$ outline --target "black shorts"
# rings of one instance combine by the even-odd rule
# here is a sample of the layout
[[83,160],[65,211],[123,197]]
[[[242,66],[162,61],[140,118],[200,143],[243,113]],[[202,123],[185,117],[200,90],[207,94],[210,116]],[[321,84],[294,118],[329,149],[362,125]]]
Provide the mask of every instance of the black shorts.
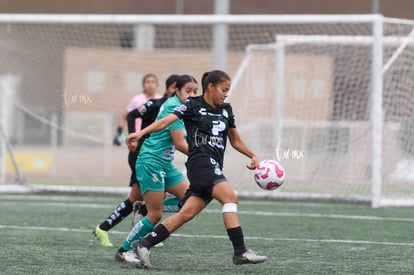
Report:
[[227,180],[225,176],[223,175],[222,170],[218,162],[212,158],[208,157],[193,157],[186,162],[187,174],[188,179],[190,183],[190,186],[186,194],[186,197],[191,196],[196,196],[201,198],[208,204],[212,199],[212,190],[214,186],[219,183]]
[[132,152],[130,151],[128,155],[128,160],[129,166],[131,170],[131,173],[129,185],[131,188],[133,184],[138,182],[136,175],[136,162],[138,155],[138,151],[136,152]]

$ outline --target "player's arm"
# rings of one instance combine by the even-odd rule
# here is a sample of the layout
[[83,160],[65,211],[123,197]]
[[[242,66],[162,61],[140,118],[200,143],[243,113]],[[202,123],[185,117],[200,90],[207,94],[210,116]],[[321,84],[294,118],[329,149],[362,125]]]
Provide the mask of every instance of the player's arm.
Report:
[[242,139],[239,133],[237,128],[233,128],[231,126],[228,130],[228,136],[230,143],[234,149],[250,158],[252,162],[248,165],[246,165],[247,168],[251,170],[255,169],[259,162],[258,163],[258,158],[256,154],[250,149]]
[[[123,111],[123,113],[122,113],[118,123],[117,131],[113,140],[113,145],[120,146],[122,141],[124,140],[123,129],[124,126],[127,119],[127,115],[128,113],[127,111]],[[129,123],[128,126],[129,128]]]
[[132,133],[136,132],[135,125],[135,120],[138,118],[142,118],[147,112],[146,103],[139,106],[139,107],[127,113],[127,119],[126,117],[128,128],[128,133]]
[[176,114],[172,113],[159,120],[157,120],[145,128],[140,131],[133,133],[129,134],[127,138],[126,137],[126,142],[130,150],[134,148],[129,146],[134,146],[134,143],[142,138],[142,136],[149,135],[154,132],[156,132],[162,130],[175,121],[179,119],[179,118]]
[[175,148],[181,152],[187,155],[188,153],[188,145],[185,139],[183,130],[170,130],[170,134],[174,144]]
[[135,126],[135,122],[136,118],[140,117],[140,112],[136,109],[132,110],[134,111],[128,112],[127,117],[127,119],[128,133],[132,133],[136,131]]
[[138,118],[143,118],[154,113],[158,108],[159,110],[159,106],[156,105],[153,100],[148,100],[147,102],[141,105],[137,108],[129,112],[128,111],[127,117],[128,133],[132,133],[136,132],[135,125],[135,120]]
[[118,128],[123,128],[126,122],[127,118],[128,111],[127,113],[126,109],[125,111],[123,111],[120,117],[118,124]]

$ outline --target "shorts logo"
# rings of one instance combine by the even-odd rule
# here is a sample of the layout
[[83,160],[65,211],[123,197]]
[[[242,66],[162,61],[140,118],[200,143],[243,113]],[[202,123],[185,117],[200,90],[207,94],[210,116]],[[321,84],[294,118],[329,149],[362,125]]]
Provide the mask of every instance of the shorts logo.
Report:
[[157,174],[153,173],[152,176],[152,181],[154,182],[158,182],[159,181],[158,176]]
[[165,180],[166,172],[162,171],[158,174],[160,174],[162,183],[165,184]]
[[215,174],[218,175],[222,175],[222,172],[218,165],[216,165],[214,171]]
[[215,159],[211,158],[210,157],[210,161],[213,166],[214,164],[214,174],[218,175],[222,175],[222,172],[219,166],[219,165]]

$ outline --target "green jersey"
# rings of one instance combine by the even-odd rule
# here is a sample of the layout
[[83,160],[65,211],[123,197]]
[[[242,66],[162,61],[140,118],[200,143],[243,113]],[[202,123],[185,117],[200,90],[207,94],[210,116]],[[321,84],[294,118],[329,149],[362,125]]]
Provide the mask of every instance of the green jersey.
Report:
[[[150,158],[162,162],[171,162],[174,157],[175,147],[172,138],[170,134],[170,130],[185,130],[184,124],[181,119],[174,122],[164,129],[160,131],[152,133],[144,142],[140,151],[139,158],[141,159]],[[157,120],[161,119],[166,116],[174,112],[176,108],[182,105],[182,103],[176,95],[167,99],[161,107],[156,119]]]

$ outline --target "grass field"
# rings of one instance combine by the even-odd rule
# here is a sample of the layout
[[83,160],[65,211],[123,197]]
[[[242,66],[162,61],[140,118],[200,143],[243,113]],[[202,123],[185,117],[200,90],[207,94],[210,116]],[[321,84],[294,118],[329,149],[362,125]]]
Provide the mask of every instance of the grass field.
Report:
[[106,217],[124,197],[114,196],[75,196],[12,194],[0,194],[0,263],[0,274],[7,274],[414,274],[414,210],[409,208],[373,209],[366,205],[286,202],[276,201],[252,201],[242,200],[239,204],[239,214],[248,247],[268,256],[269,260],[263,264],[235,266],[231,263],[232,249],[223,226],[221,216],[221,208],[217,203],[213,203],[202,213],[171,236],[165,243],[164,248],[153,248],[151,255],[151,260],[154,267],[149,270],[138,268],[132,264],[115,262],[114,257],[115,251],[124,239],[130,228],[131,219],[125,220],[110,232],[111,241],[115,244],[114,248],[102,248],[91,234],[93,228]]

